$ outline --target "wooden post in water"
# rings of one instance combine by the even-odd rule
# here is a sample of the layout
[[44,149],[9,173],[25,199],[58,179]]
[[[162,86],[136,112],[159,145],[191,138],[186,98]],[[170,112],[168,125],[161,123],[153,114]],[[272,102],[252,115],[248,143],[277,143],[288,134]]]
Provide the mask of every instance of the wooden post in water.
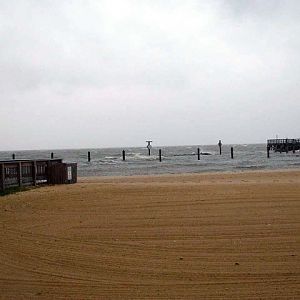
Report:
[[234,157],[233,152],[233,147],[231,147],[231,159],[235,158]]
[[159,150],[159,160],[161,163],[162,159],[162,152],[160,148]]
[[286,146],[286,150],[285,148],[286,152],[287,154],[289,152],[289,148],[287,147],[289,147],[287,142]]
[[197,148],[197,152],[198,160],[200,160],[200,148]]
[[150,157],[151,153],[151,147],[152,149],[151,142],[153,141],[147,140],[149,141],[145,141],[147,142],[148,154]]
[[89,150],[88,152],[88,162],[92,161],[91,160],[91,154]]
[[51,153],[51,159],[55,158],[54,157],[54,153],[52,151]]
[[125,161],[125,149],[124,151],[123,149],[122,154],[123,161]]
[[219,142],[220,143],[218,143],[220,155],[222,154],[222,143],[220,139]]
[[270,158],[270,146],[267,146],[267,158]]
[[293,144],[293,153],[295,153],[295,144]]
[[15,160],[15,154],[13,152],[12,157],[12,159]]

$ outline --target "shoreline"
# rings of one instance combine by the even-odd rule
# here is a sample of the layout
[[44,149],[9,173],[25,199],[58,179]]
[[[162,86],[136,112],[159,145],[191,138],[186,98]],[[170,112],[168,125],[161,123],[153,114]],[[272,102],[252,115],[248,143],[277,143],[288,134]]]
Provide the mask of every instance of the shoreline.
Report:
[[286,173],[295,173],[300,172],[300,168],[281,168],[277,169],[267,169],[255,170],[223,171],[218,171],[195,173],[179,173],[175,174],[171,173],[158,174],[140,175],[129,175],[107,176],[105,175],[101,176],[95,175],[97,176],[78,176],[78,183],[99,181],[113,180],[140,179],[153,179],[166,178],[171,177],[169,178],[184,177],[186,178],[191,177],[200,177],[217,176],[221,176],[225,175],[230,176],[245,175],[249,174],[252,175],[259,174]]

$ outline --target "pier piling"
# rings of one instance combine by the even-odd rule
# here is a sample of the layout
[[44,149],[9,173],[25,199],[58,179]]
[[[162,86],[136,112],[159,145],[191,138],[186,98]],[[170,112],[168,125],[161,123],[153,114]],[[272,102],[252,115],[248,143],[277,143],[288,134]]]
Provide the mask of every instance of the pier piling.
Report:
[[197,152],[198,160],[200,160],[200,148],[197,148]]
[[270,158],[270,146],[267,146],[267,158]]
[[162,152],[160,148],[159,150],[159,160],[161,163],[162,159]]
[[152,149],[151,142],[153,141],[148,140],[146,141],[147,143],[148,154],[150,157],[151,153],[151,147]]
[[222,153],[222,143],[220,139],[218,144],[219,148],[219,152],[221,156]]
[[88,152],[88,162],[92,161],[91,160],[91,154],[89,150]]
[[51,153],[51,159],[55,158],[54,157],[54,153],[52,151]]
[[235,158],[234,157],[233,152],[233,147],[231,147],[231,159]]
[[125,161],[125,157],[126,159],[125,154],[125,149],[124,151],[123,149],[122,154],[123,161]]
[[12,159],[15,160],[15,154],[12,154]]

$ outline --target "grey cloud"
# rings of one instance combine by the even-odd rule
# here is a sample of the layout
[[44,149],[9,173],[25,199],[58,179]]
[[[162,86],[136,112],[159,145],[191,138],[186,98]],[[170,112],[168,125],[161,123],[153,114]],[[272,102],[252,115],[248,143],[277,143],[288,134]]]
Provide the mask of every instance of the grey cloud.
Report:
[[[123,145],[142,145],[146,136],[161,144],[182,144],[213,143],[221,137],[226,142],[242,143],[261,142],[275,134],[298,136],[297,120],[300,110],[299,105],[300,29],[298,17],[300,5],[298,1],[217,1],[139,1],[131,0],[92,1],[1,1],[0,6],[0,91],[2,96],[0,102],[0,135],[10,143],[2,148],[50,148],[119,146],[120,138]],[[41,136],[44,132],[59,139],[46,139]],[[30,121],[23,119],[23,115],[31,115]],[[43,131],[35,124],[43,123]],[[29,139],[20,139],[25,133]],[[13,121],[15,126],[8,127]]]

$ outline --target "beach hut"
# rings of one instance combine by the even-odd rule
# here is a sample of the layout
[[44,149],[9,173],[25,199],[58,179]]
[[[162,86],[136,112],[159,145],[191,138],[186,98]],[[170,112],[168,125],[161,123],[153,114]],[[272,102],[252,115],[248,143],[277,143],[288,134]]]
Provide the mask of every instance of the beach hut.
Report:
[[50,160],[14,160],[0,161],[0,191],[3,191],[9,188],[26,186],[42,184],[71,184],[77,182],[77,163],[65,163],[60,159],[52,159]]

